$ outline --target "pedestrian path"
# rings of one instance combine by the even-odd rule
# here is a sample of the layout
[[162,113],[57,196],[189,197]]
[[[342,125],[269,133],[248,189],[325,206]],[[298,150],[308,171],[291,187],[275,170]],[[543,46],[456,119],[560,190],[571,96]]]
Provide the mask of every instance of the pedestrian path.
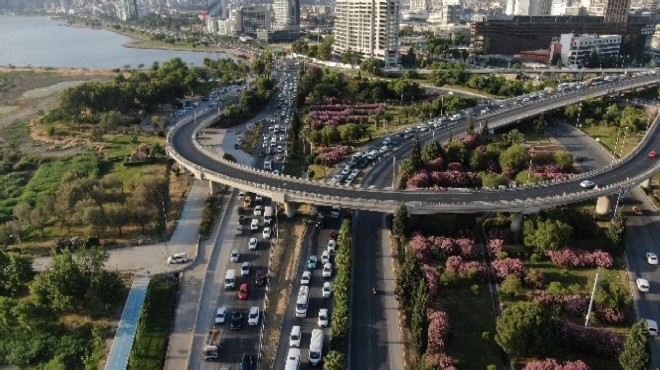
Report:
[[122,314],[105,367],[106,370],[121,370],[126,369],[137,329],[137,325],[145,298],[150,279],[150,276],[143,276],[134,280],[125,305]]

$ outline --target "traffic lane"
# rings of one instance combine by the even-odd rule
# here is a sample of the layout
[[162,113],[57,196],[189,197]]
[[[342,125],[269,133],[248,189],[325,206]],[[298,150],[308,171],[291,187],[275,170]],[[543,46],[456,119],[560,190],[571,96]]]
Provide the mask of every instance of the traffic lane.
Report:
[[[267,269],[270,250],[270,242],[261,237],[262,228],[252,233],[244,224],[245,231],[244,235],[239,236],[235,234],[235,226],[239,224],[238,214],[237,210],[240,202],[236,196],[236,201],[232,210],[228,228],[227,239],[219,256],[218,266],[222,266],[216,274],[215,288],[219,293],[213,312],[208,321],[208,328],[213,327],[215,308],[220,307],[227,307],[227,316],[225,324],[218,326],[221,330],[223,339],[219,363],[213,362],[206,362],[203,368],[216,369],[222,364],[234,365],[240,362],[243,353],[252,354],[256,360],[258,352],[258,342],[262,317],[258,326],[248,326],[247,317],[250,307],[256,306],[260,308],[260,316],[263,311],[263,302],[265,295],[265,288],[256,286],[255,279],[257,269]],[[244,324],[242,329],[234,330],[229,329],[231,313],[235,310],[241,310],[244,316]],[[236,270],[236,281],[234,289],[228,290],[224,288],[224,282],[225,272],[230,269]],[[238,299],[238,289],[242,283],[247,283],[250,289],[247,301]],[[242,277],[240,270],[243,262],[250,262],[250,274]],[[258,241],[257,250],[249,250],[248,242],[251,237],[256,237]],[[230,258],[231,252],[234,248],[240,252],[239,262],[231,262]],[[264,204],[269,204],[266,198]]]
[[[313,241],[316,234],[316,227],[308,226],[305,230],[303,237],[303,244],[301,252],[300,261],[290,282],[290,284],[282,286],[282,289],[288,289],[289,285],[291,289],[289,293],[288,304],[285,311],[281,328],[280,337],[274,362],[272,368],[276,370],[283,370],[289,347],[289,337],[292,327],[296,325],[302,325],[310,316],[310,311],[308,307],[307,319],[295,318],[296,301],[300,285],[300,277],[304,269],[305,259],[303,258],[305,249],[309,248]],[[304,348],[303,346],[305,342],[301,338],[301,365],[303,364],[304,354]],[[307,340],[309,343],[310,336]],[[307,335],[311,335],[311,332]]]
[[[356,211],[356,219],[354,223],[354,235],[352,281],[350,320],[350,339],[351,347],[349,351],[350,367],[357,369],[390,369],[391,365],[396,367],[396,363],[390,364],[389,342],[387,313],[384,306],[386,295],[390,294],[384,278],[384,267],[382,261],[380,230],[382,226],[382,214],[374,212]],[[372,288],[376,287],[377,295],[373,296]]]
[[595,141],[581,131],[561,120],[557,119],[551,124],[546,127],[547,132],[555,137],[553,138],[562,145],[565,149],[571,153],[581,172],[588,172],[604,166],[612,162],[612,157]]

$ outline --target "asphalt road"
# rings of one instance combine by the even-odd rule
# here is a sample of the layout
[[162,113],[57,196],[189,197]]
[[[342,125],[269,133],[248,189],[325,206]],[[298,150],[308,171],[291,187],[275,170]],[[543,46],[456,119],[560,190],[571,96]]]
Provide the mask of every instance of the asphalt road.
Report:
[[[499,201],[511,201],[519,199],[531,199],[575,193],[580,193],[584,190],[577,184],[578,180],[559,183],[551,186],[520,189],[514,191],[462,192],[417,192],[413,191],[397,192],[372,189],[361,189],[341,187],[333,187],[318,183],[293,181],[284,177],[280,178],[241,169],[217,161],[201,152],[190,143],[195,127],[190,124],[181,127],[169,138],[171,146],[183,157],[204,168],[240,180],[260,184],[265,184],[284,189],[290,192],[313,193],[353,199],[371,199],[380,201],[409,202],[419,201],[448,203],[477,202],[492,203]],[[592,178],[597,183],[603,185],[614,183],[636,175],[648,169],[652,166],[658,166],[653,162],[645,159],[646,153],[650,150],[660,151],[660,131],[656,125],[650,135],[650,139],[642,148],[638,156],[630,159],[627,164],[613,171],[606,172]],[[554,99],[548,99],[529,105],[516,107],[497,116],[499,121],[524,115],[534,115],[545,109],[546,106],[575,100],[576,96],[584,96],[595,91],[605,92],[611,89],[612,85],[603,84],[589,89],[583,89],[571,94],[565,94]],[[463,130],[465,125],[457,125],[451,129],[439,129],[436,133],[436,139],[443,141]],[[657,77],[638,77],[635,81],[648,79],[655,81]],[[633,80],[618,83],[618,86],[628,86]],[[495,115],[489,118],[491,123],[496,121]],[[370,206],[364,202],[365,209]]]

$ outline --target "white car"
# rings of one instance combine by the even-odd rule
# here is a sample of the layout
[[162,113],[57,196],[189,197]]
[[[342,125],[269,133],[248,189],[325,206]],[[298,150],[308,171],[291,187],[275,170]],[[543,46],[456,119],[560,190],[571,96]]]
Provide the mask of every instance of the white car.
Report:
[[337,248],[337,244],[335,240],[333,239],[331,239],[328,241],[327,250],[329,253],[335,253]]
[[232,250],[230,260],[232,262],[239,262],[240,258],[240,254],[238,250],[237,249],[233,249],[235,250]]
[[270,239],[271,237],[272,232],[270,227],[265,227],[263,230],[262,235],[264,239]]
[[637,278],[636,280],[636,284],[639,291],[642,292],[649,292],[650,290],[650,284],[648,280],[641,278]]
[[260,308],[255,306],[250,308],[248,316],[248,325],[252,326],[256,326],[259,322],[260,312]]
[[257,248],[257,238],[250,238],[248,245],[250,250],[256,250]]
[[323,328],[329,326],[329,322],[328,309],[323,308],[319,310],[318,319],[318,326]]
[[244,276],[248,276],[250,272],[250,263],[248,262],[244,262],[241,266],[241,275]]
[[227,309],[225,307],[221,307],[217,309],[214,321],[216,325],[223,324],[225,323]]
[[649,253],[646,253],[646,256],[648,264],[654,265],[658,265],[658,258],[656,254],[651,252],[647,252]]
[[330,263],[325,263],[323,267],[322,275],[324,278],[328,278],[332,277],[332,264]]
[[246,193],[244,191],[240,191],[242,192],[239,192],[239,200],[244,200]]
[[188,261],[186,253],[177,253],[167,258],[168,265],[169,264],[174,264],[185,263]]
[[330,298],[332,293],[332,283],[328,282],[326,282],[323,284],[322,293],[323,298]]
[[260,205],[258,205],[254,207],[253,214],[255,216],[261,216],[262,212],[262,206]]
[[593,189],[595,186],[596,188],[596,183],[590,180],[582,180],[584,181],[580,182],[580,187],[587,189]]
[[[258,202],[262,202],[263,200],[263,196],[261,195],[256,195],[255,197],[255,201]],[[260,205],[259,207],[261,207]]]
[[311,276],[311,272],[309,271],[304,271],[302,275],[301,281],[301,285],[308,285],[310,284]]
[[327,250],[322,252],[321,261],[324,266],[326,263],[330,263],[330,254]]

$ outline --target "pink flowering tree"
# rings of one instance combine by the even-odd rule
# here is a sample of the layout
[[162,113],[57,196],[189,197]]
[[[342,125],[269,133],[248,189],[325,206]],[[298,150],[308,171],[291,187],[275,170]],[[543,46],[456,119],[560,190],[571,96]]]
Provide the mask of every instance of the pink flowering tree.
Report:
[[525,276],[525,267],[523,261],[519,259],[515,258],[505,258],[505,259],[493,261],[491,264],[494,273],[496,277],[500,282],[504,280],[508,275],[513,275],[522,281]]
[[523,370],[590,370],[589,366],[586,365],[583,361],[579,360],[571,362],[571,361],[560,363],[553,358],[549,358],[544,360],[533,360],[527,363]]
[[423,263],[422,267],[422,271],[428,286],[428,291],[430,299],[432,300],[437,296],[439,288],[439,275],[438,270],[434,267],[428,265]]
[[418,233],[417,233],[412,236],[409,242],[410,246],[414,252],[420,262],[426,264],[430,262],[432,255],[432,249],[433,245],[429,239]]
[[428,345],[427,352],[436,354],[445,352],[447,340],[450,329],[449,317],[446,312],[437,310],[429,310],[428,317]]
[[596,267],[611,268],[613,264],[613,260],[610,254],[601,250],[596,250],[592,252],[577,249],[573,249],[569,247],[565,247],[558,250],[552,251],[548,251],[547,254],[554,263],[561,266],[574,267]]

